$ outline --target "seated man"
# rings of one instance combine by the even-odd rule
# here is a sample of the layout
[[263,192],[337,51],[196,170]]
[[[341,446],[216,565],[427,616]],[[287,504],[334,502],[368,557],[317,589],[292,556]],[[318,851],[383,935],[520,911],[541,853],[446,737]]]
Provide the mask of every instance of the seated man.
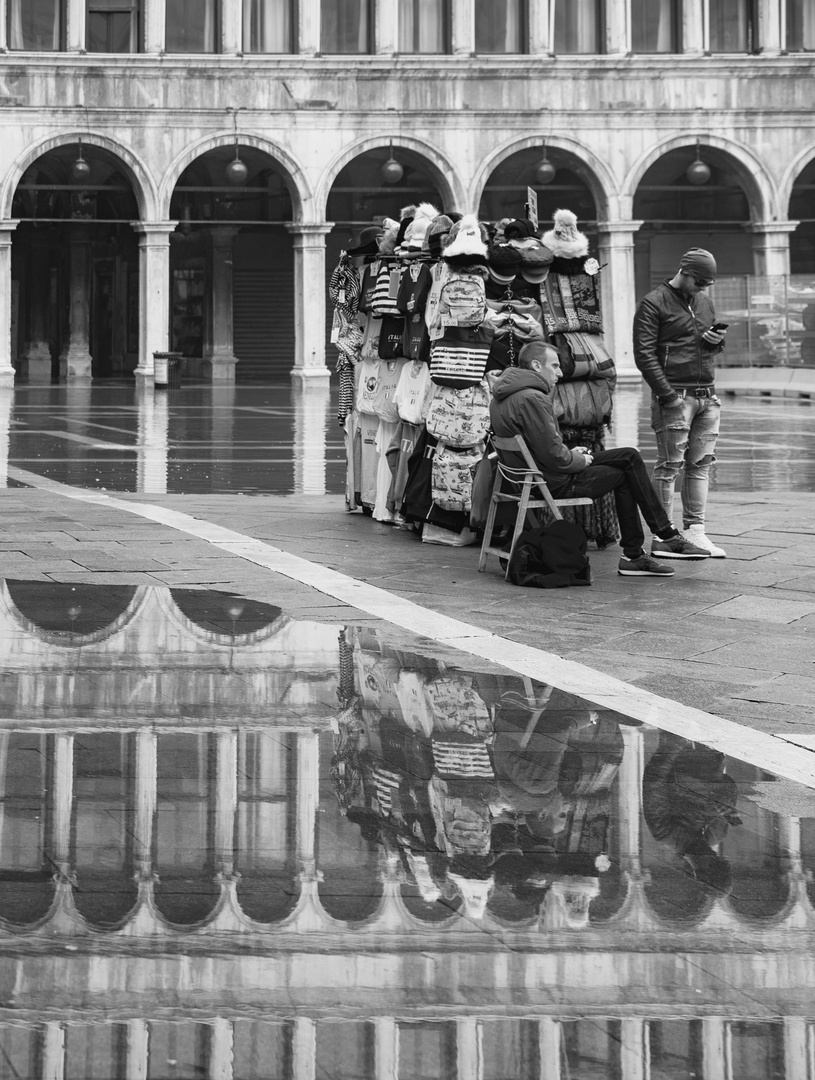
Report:
[[[624,576],[672,576],[675,571],[652,558],[700,560],[709,557],[709,552],[690,543],[670,524],[661,500],[652,485],[639,451],[629,447],[603,451],[593,455],[584,448],[570,450],[564,445],[554,413],[550,392],[562,373],[557,351],[548,344],[533,342],[521,348],[517,367],[506,369],[494,384],[490,412],[492,429],[497,437],[523,436],[554,498],[585,497],[595,498],[613,490],[620,525],[623,554],[617,572]],[[654,535],[650,557],[643,549],[644,537],[640,512]]]

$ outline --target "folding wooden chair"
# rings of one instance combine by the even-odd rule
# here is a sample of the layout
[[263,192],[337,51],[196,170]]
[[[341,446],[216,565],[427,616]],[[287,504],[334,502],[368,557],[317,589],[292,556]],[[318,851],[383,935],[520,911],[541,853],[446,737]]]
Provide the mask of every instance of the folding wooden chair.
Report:
[[[491,437],[491,442],[498,459],[496,473],[483,538],[478,566],[478,572],[484,572],[488,554],[506,560],[505,579],[508,572],[509,562],[517,540],[529,520],[533,528],[536,522],[530,511],[547,508],[555,519],[562,519],[559,506],[592,505],[593,499],[586,497],[554,499],[522,436],[517,435],[510,438]],[[512,540],[509,548],[492,545],[492,534],[499,503],[516,503],[516,514]],[[506,464],[506,456],[510,453],[521,455],[525,463],[525,469]],[[532,498],[532,488],[538,488],[541,498]],[[511,490],[501,491],[502,486],[507,486]]]

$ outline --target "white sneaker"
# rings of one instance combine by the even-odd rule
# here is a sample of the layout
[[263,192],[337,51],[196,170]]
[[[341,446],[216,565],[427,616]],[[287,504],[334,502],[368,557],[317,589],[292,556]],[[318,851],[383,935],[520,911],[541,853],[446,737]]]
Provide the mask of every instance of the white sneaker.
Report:
[[681,536],[689,542],[709,552],[710,557],[715,558],[726,558],[726,553],[724,549],[716,545],[705,535],[704,526],[699,524],[689,526],[687,529],[681,531]]

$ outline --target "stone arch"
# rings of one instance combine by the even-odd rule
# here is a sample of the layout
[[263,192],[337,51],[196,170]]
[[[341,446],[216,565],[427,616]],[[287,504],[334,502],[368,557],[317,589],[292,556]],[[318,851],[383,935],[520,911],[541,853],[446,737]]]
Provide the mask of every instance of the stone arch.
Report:
[[132,151],[121,143],[107,136],[96,132],[74,130],[47,138],[29,147],[15,161],[0,185],[0,213],[5,220],[11,216],[12,201],[18,186],[26,170],[39,159],[50,151],[82,140],[83,145],[96,147],[106,151],[123,163],[129,175],[138,206],[140,220],[148,221],[156,220],[158,201],[155,181],[145,165]]
[[707,132],[699,131],[671,137],[660,140],[644,153],[629,171],[623,183],[623,193],[633,199],[648,169],[670,151],[685,148],[693,150],[698,142],[724,153],[731,160],[749,203],[752,222],[778,220],[778,189],[761,159],[753,150],[741,143]]
[[618,192],[618,184],[607,163],[600,158],[585,144],[576,139],[560,135],[547,135],[536,133],[520,137],[513,137],[495,149],[484,160],[480,168],[474,175],[469,192],[470,205],[478,207],[490,177],[497,167],[517,152],[537,146],[561,149],[575,155],[587,168],[585,179],[597,207],[598,221],[608,216],[609,200]]
[[344,148],[326,167],[315,190],[314,199],[315,212],[325,218],[329,195],[338,175],[343,168],[356,158],[372,150],[386,148],[392,143],[396,149],[403,147],[421,156],[427,163],[429,172],[436,183],[445,205],[439,209],[462,209],[466,204],[466,193],[457,170],[450,160],[431,144],[412,136],[400,134],[394,139],[376,135],[359,139]]
[[[143,585],[122,587],[122,605],[119,611],[112,614],[109,623],[99,628],[73,634],[68,638],[64,632],[56,632],[52,629],[42,627],[24,608],[18,601],[15,594],[21,584],[30,583],[11,581],[4,582],[0,588],[0,597],[5,608],[18,625],[26,632],[51,647],[55,646],[65,649],[76,649],[83,648],[106,641],[123,632],[126,627],[135,621],[143,606],[147,595],[147,588]],[[43,585],[50,584],[37,582],[32,584]],[[87,589],[88,585],[79,587]]]
[[784,211],[787,216],[789,212],[789,206],[795,184],[805,169],[815,161],[815,143],[799,152],[785,170],[778,185],[778,201],[779,209]]
[[159,186],[158,202],[163,220],[168,218],[171,198],[181,176],[190,165],[209,151],[227,146],[234,146],[237,137],[239,146],[250,147],[268,155],[279,166],[292,200],[292,210],[295,221],[303,221],[305,214],[305,208],[313,205],[313,193],[302,165],[286,151],[276,144],[264,138],[244,132],[229,131],[207,136],[188,146],[176,157],[166,171]]

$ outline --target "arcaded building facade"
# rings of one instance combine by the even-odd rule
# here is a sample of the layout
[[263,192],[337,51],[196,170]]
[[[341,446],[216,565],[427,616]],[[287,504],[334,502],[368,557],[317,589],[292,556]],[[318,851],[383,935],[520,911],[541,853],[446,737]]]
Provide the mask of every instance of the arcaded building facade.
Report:
[[[0,0],[0,379],[38,381],[131,375],[150,382],[155,351],[181,351],[191,372],[218,381],[270,380],[294,374],[301,381],[327,382],[332,362],[326,334],[325,280],[339,253],[362,227],[420,200],[490,219],[523,212],[528,186],[536,190],[542,220],[562,205],[575,211],[602,264],[606,335],[621,374],[632,369],[630,319],[638,296],[673,268],[683,249],[697,243],[716,252],[721,275],[815,274],[815,116],[813,92],[814,0]],[[382,165],[393,156],[401,167],[387,177],[383,178]]]

